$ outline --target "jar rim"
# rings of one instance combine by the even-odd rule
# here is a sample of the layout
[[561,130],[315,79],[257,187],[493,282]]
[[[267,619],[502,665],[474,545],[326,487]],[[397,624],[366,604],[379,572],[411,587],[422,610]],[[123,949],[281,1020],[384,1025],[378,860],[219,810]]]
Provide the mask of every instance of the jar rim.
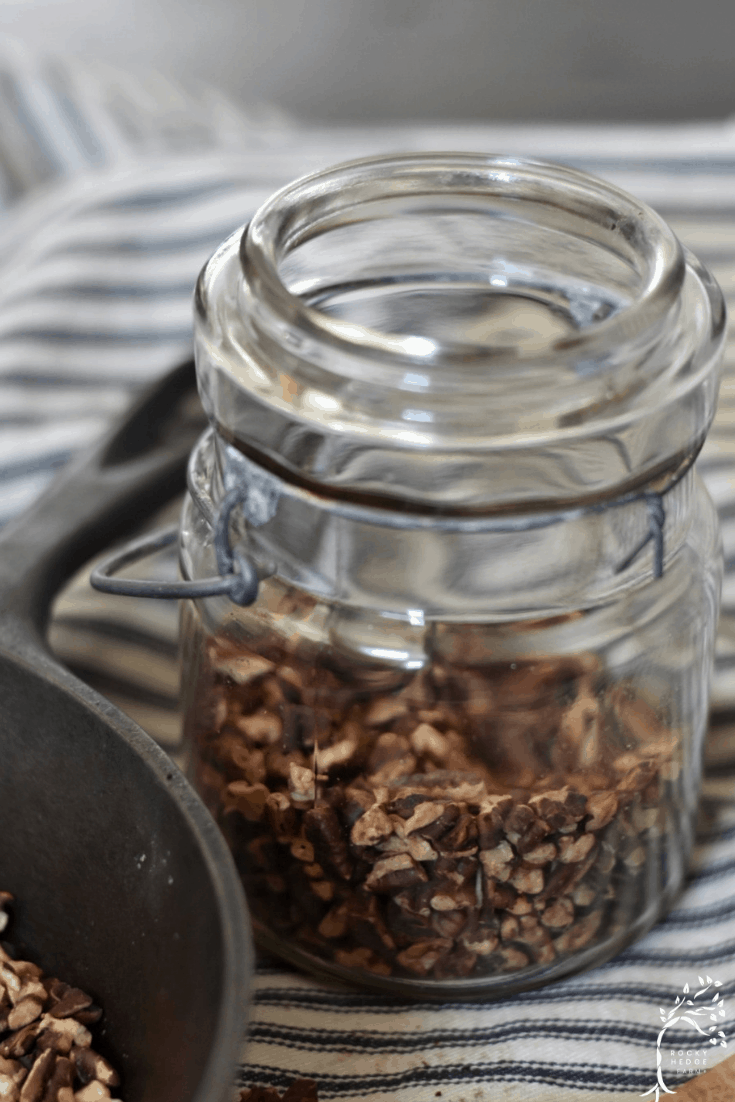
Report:
[[[233,233],[204,267],[196,291],[195,344],[201,400],[222,435],[270,467],[325,489],[429,506],[488,509],[607,496],[674,470],[700,447],[715,411],[725,319],[724,298],[710,274],[683,248],[662,217],[615,186],[563,165],[484,154],[438,153],[382,156],[340,165],[289,184],[261,207],[247,227]],[[371,328],[373,318],[388,331]],[[415,347],[423,331],[430,339]]]
[[452,359],[451,349],[427,342],[422,349],[414,338],[404,338],[330,316],[287,289],[278,268],[289,253],[315,236],[337,226],[363,204],[387,201],[383,215],[389,217],[391,200],[439,199],[450,208],[464,198],[538,206],[580,219],[597,237],[601,247],[618,252],[637,268],[639,283],[635,298],[610,315],[538,348],[488,346],[483,350],[488,362],[510,359],[531,366],[548,362],[550,356],[588,360],[608,348],[633,342],[640,334],[658,329],[681,293],[685,272],[683,249],[670,227],[653,209],[614,185],[574,168],[534,159],[470,153],[438,152],[376,156],[343,163],[301,178],[281,189],[262,205],[244,229],[240,243],[240,264],[253,296],[289,325],[337,351],[359,352],[393,366],[397,374],[432,361]]

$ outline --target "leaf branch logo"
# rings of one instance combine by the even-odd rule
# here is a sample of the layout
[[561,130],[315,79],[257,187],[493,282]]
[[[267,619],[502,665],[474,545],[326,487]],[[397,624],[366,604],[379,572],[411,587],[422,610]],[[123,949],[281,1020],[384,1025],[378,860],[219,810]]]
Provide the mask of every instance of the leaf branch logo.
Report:
[[[663,1077],[664,1050],[662,1046],[666,1031],[673,1026],[684,1022],[704,1038],[709,1046],[727,1047],[727,1037],[722,1029],[718,1029],[726,1015],[725,1003],[718,990],[723,985],[709,976],[703,977],[698,978],[700,988],[692,994],[688,983],[683,986],[683,996],[677,996],[671,1009],[667,1011],[661,1008],[660,1015],[663,1026],[657,1037],[657,1073],[655,1085],[639,1097],[654,1095],[654,1102],[659,1102],[662,1093],[672,1095],[676,1092],[668,1088]],[[671,1049],[671,1064],[677,1066],[696,1064],[698,1071],[704,1070],[709,1049],[686,1050]]]

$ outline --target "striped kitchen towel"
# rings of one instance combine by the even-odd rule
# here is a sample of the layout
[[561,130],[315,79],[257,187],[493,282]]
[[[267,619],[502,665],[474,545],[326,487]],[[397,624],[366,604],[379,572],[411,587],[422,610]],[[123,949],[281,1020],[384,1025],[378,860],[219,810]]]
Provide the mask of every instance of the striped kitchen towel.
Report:
[[[189,351],[191,289],[199,267],[219,241],[244,221],[265,195],[297,175],[336,161],[377,152],[446,148],[497,151],[552,158],[593,170],[652,202],[717,276],[731,302],[735,297],[735,128],[730,124],[658,127],[439,126],[301,127],[266,112],[242,113],[214,93],[184,91],[152,75],[145,81],[101,68],[86,70],[9,47],[0,52],[0,516],[4,521],[30,503],[72,453],[101,431],[137,391]],[[727,715],[735,706],[735,344],[729,343],[718,419],[699,464],[723,516],[727,571],[712,726],[700,825],[690,878],[673,911],[654,931],[605,966],[569,980],[495,1004],[408,1003],[319,983],[269,959],[260,962],[251,1028],[238,1083],[269,1083],[282,1089],[300,1075],[317,1079],[321,1098],[388,1102],[554,1102],[558,1099],[632,1099],[654,1087],[660,1015],[683,991],[716,990],[725,1009],[723,1033],[735,1033],[729,1002],[735,992],[735,729]],[[92,593],[82,573],[57,601],[51,640],[68,661],[142,723],[175,755],[178,749],[175,610],[166,604],[119,601]],[[691,1029],[675,1026],[665,1037],[671,1087],[703,1060]],[[718,1045],[705,1053],[710,1064],[730,1051]]]

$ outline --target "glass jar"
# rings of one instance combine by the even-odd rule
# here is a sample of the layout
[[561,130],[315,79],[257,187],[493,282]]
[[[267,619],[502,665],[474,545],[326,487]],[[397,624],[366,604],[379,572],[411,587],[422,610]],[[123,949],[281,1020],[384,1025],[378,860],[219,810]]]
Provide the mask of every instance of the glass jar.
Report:
[[221,595],[185,604],[182,628],[186,730],[191,776],[233,848],[261,946],[318,973],[406,995],[499,997],[603,961],[654,924],[682,884],[696,810],[721,572],[716,513],[692,466],[715,411],[725,308],[718,287],[653,211],[606,183],[563,167],[499,157],[440,154],[371,158],[300,180],[276,195],[208,261],[197,284],[195,333],[198,381],[211,427],[193,453],[179,539],[181,568],[186,580],[217,573],[217,527],[257,577],[257,600],[246,608]]

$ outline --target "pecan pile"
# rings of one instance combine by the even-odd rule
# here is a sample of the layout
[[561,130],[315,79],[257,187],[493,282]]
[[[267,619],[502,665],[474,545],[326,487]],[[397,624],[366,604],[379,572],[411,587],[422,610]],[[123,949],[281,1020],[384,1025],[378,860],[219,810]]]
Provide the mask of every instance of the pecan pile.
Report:
[[677,783],[681,739],[629,685],[608,683],[597,659],[589,654],[469,666],[439,661],[392,684],[333,665],[317,668],[272,645],[257,654],[212,638],[202,679],[194,732],[195,780],[227,837],[244,881],[256,925],[326,961],[375,974],[451,980],[546,966],[627,929],[645,908],[641,901],[658,869],[667,806],[676,800],[664,789]]
[[[92,1049],[92,1036],[88,1027],[101,1019],[102,1012],[89,995],[54,978],[44,976],[41,969],[33,963],[14,959],[0,946],[0,1099],[4,1102],[102,1102],[111,1098],[111,1089],[119,1086],[119,1076],[110,1064]],[[8,893],[0,891],[0,930],[5,927],[8,918],[3,908],[14,898]]]

